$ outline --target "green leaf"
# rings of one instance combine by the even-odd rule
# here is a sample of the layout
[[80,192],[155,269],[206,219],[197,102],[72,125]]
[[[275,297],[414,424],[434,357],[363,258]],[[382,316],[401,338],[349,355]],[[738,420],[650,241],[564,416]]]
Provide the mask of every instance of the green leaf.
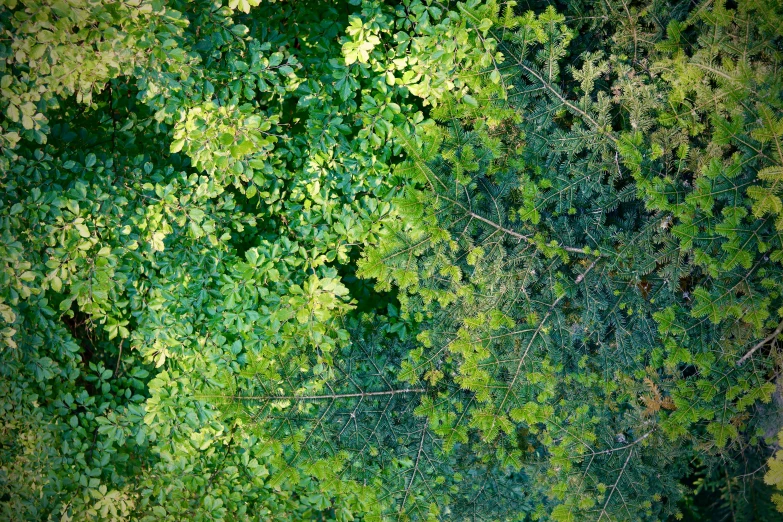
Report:
[[170,147],[170,152],[173,153],[177,153],[181,151],[184,145],[185,141],[184,137],[183,139],[180,139],[173,141]]
[[86,225],[82,223],[75,223],[74,226],[78,232],[80,236],[84,238],[88,238],[92,236],[91,235],[90,231]]

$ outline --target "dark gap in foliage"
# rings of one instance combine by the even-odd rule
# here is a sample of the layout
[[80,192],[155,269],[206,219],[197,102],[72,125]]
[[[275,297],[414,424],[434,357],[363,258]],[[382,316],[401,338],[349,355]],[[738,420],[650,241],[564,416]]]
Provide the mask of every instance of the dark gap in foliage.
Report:
[[335,263],[339,275],[344,285],[348,288],[351,298],[356,301],[356,313],[377,313],[384,316],[389,309],[399,310],[398,290],[395,286],[391,291],[377,291],[374,281],[356,276],[357,266],[356,261],[361,257],[361,249],[359,245],[351,247],[349,254],[349,263]]
[[681,364],[680,367],[680,372],[683,378],[687,378],[692,377],[699,374],[699,372],[697,367],[693,365],[689,365]]
[[62,315],[61,320],[74,339],[81,348],[81,358],[82,362],[85,366],[89,364],[97,354],[98,348],[96,344],[98,333],[90,316],[81,311],[76,303],[73,303],[69,311]]
[[770,514],[776,512],[771,497],[776,492],[774,488],[764,483],[761,478],[766,471],[766,461],[769,456],[769,449],[765,447],[759,448],[749,447],[744,451],[727,455],[723,464],[710,467],[702,464],[698,465],[681,481],[683,485],[695,492],[678,502],[683,515],[681,520],[687,522],[719,521],[746,522],[771,522]]

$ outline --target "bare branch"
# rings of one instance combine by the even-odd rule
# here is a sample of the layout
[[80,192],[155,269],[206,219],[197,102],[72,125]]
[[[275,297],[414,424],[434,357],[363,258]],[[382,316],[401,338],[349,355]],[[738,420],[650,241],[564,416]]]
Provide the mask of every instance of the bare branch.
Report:
[[737,361],[736,365],[739,366],[743,365],[755,352],[764,346],[768,343],[776,339],[779,334],[783,333],[783,320],[778,326],[775,331],[761,341],[748,351],[744,356]]
[[281,400],[290,400],[294,401],[309,400],[332,400],[344,398],[362,398],[378,396],[385,396],[407,394],[418,394],[425,393],[427,390],[423,388],[410,389],[409,387],[404,389],[392,390],[373,392],[363,392],[340,394],[330,394],[302,396],[277,396],[273,395],[255,396],[227,395],[202,395],[195,398],[200,399],[223,399],[264,401]]

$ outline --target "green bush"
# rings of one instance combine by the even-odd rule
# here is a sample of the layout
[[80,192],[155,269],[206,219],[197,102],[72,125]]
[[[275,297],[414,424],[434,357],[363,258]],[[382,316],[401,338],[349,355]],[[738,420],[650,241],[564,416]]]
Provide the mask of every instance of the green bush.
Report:
[[779,499],[762,482],[779,485],[779,458],[764,465],[781,424],[775,384],[781,365],[783,253],[783,10],[771,0],[689,3],[670,1],[538,2],[375,0],[84,1],[10,1],[0,7],[0,149],[0,376],[0,515],[8,520],[654,520],[723,516],[738,520],[771,520]]

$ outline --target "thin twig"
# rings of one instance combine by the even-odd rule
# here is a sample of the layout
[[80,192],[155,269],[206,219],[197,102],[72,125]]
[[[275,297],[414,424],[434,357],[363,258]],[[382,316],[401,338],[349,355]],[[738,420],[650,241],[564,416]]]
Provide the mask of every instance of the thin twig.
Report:
[[398,515],[398,520],[401,519],[405,512],[405,505],[413,485],[417,472],[420,473],[419,468],[424,443],[427,433],[426,424],[422,429],[422,433],[416,458],[409,483],[405,491],[405,495],[402,502],[400,512]]
[[585,277],[595,266],[599,259],[600,258],[596,258],[589,266],[585,272],[581,274],[575,279],[575,283],[578,284],[582,282],[582,281]]
[[623,450],[631,447],[635,445],[640,443],[649,437],[655,430],[655,428],[652,429],[640,437],[633,441],[623,446],[592,453],[587,455],[594,457],[598,455],[608,454]]
[[630,461],[633,454],[633,449],[631,449],[621,469],[613,486],[611,486],[611,491],[607,497],[598,519],[599,522],[603,519],[604,515],[608,515],[607,509],[612,498],[612,497],[619,487],[619,483]]
[[741,366],[758,350],[764,346],[768,343],[776,339],[777,336],[783,333],[783,320],[778,326],[775,331],[758,343],[741,358],[736,362],[737,366]]
[[122,353],[124,340],[123,338],[120,342],[119,347],[119,353],[117,359],[114,373],[114,377],[117,377],[120,365],[122,358]]
[[362,392],[342,394],[311,395],[309,396],[277,396],[273,395],[257,396],[225,395],[200,395],[196,399],[223,399],[246,400],[268,401],[277,400],[333,400],[343,398],[361,398],[377,396],[383,396],[403,394],[425,393],[428,390],[421,388],[414,389],[407,388],[403,389],[373,392]]
[[[473,218],[481,221],[507,234],[520,240],[524,240],[534,245],[535,242],[530,236],[521,234],[505,227],[493,221],[483,217],[472,211],[467,211],[469,216]],[[585,249],[570,246],[558,245],[556,246],[570,253],[586,254]],[[600,254],[597,254],[600,258]]]

